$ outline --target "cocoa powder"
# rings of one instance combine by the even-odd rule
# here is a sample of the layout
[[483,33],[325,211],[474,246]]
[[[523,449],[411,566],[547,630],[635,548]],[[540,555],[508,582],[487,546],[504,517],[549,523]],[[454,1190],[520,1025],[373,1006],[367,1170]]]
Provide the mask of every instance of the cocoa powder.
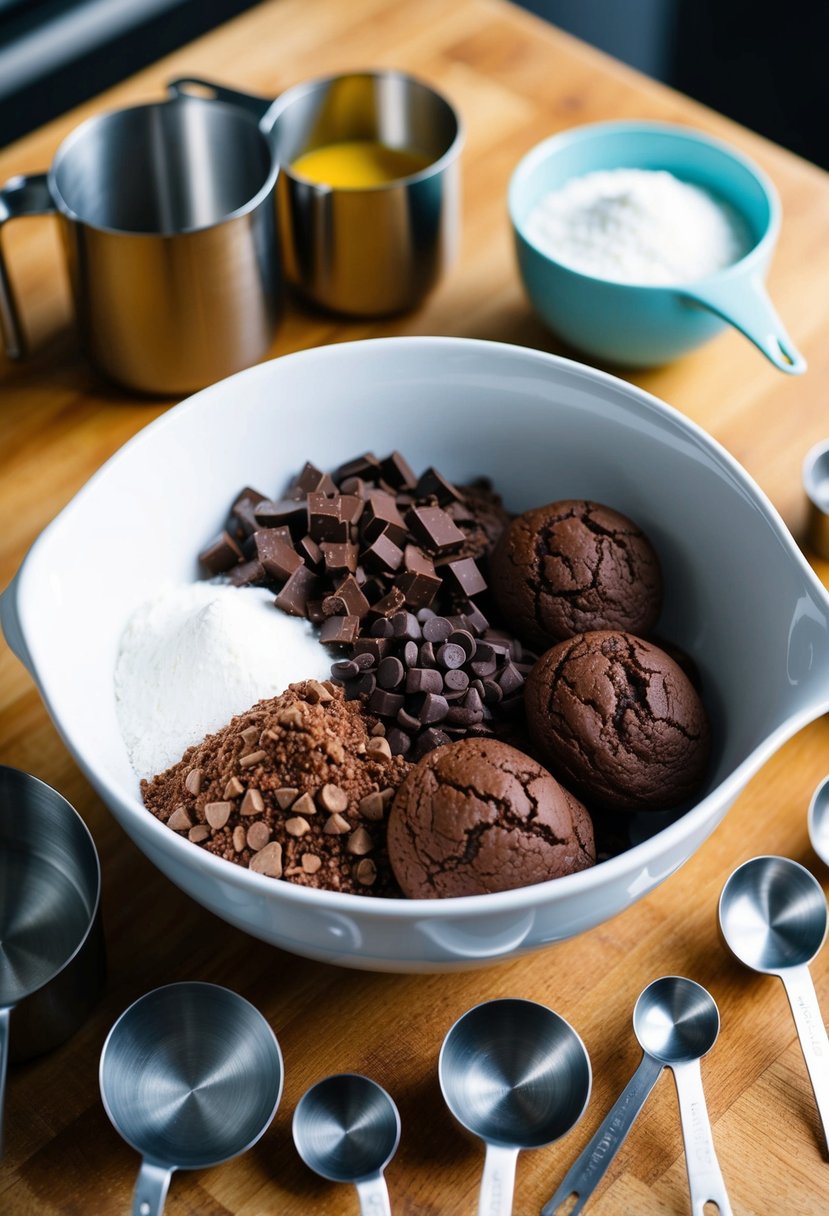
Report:
[[345,702],[342,690],[332,683],[311,680],[290,686],[282,695],[262,701],[186,752],[179,763],[140,786],[146,807],[162,822],[210,853],[265,874],[305,886],[358,894],[400,896],[389,864],[386,848],[386,820],[394,793],[412,766],[381,745],[383,727],[355,701]]

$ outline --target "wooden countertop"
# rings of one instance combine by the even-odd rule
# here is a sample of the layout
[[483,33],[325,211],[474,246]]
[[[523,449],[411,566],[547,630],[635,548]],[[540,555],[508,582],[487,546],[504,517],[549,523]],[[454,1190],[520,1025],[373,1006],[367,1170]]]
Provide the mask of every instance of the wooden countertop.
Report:
[[[438,1046],[451,1022],[476,1001],[512,994],[547,1002],[572,1022],[586,1041],[594,1067],[594,1092],[585,1118],[565,1142],[520,1158],[515,1210],[521,1216],[539,1211],[639,1060],[630,1014],[639,990],[661,973],[684,973],[709,987],[720,1005],[723,1032],[702,1068],[719,1157],[737,1216],[791,1212],[803,1216],[829,1211],[829,1172],[811,1092],[780,983],[741,971],[717,940],[715,913],[720,887],[735,864],[760,852],[780,853],[801,860],[828,886],[829,874],[808,848],[805,815],[811,791],[829,767],[829,725],[824,718],[799,733],[754,778],[721,827],[678,874],[625,914],[572,942],[526,959],[478,973],[408,977],[349,972],[291,957],[247,938],[192,903],[149,865],[98,801],[61,743],[24,669],[0,647],[0,761],[31,771],[63,791],[89,822],[102,858],[110,973],[105,999],[70,1044],[37,1062],[12,1070],[7,1101],[7,1152],[0,1171],[0,1210],[7,1214],[128,1212],[138,1160],[111,1128],[98,1099],[97,1062],[105,1032],[130,1001],[158,984],[191,977],[220,982],[240,991],[263,1011],[279,1035],[286,1062],[286,1090],[274,1125],[251,1154],[214,1170],[174,1177],[168,1213],[350,1213],[358,1210],[352,1190],[319,1182],[300,1162],[292,1146],[289,1121],[300,1094],[314,1080],[334,1070],[364,1071],[387,1086],[401,1106],[404,1136],[387,1176],[396,1214],[446,1216],[474,1211],[483,1152],[462,1135],[441,1103],[436,1076]],[[561,349],[529,312],[514,264],[504,202],[509,174],[522,154],[543,137],[573,124],[626,116],[681,121],[722,136],[754,157],[770,173],[782,196],[785,222],[770,278],[771,294],[810,367],[805,378],[785,378],[733,331],[668,368],[630,377],[710,430],[753,474],[798,536],[805,518],[799,471],[803,455],[829,428],[829,177],[794,156],[497,0],[271,0],[0,153],[0,179],[45,169],[62,137],[84,117],[116,105],[159,98],[165,79],[190,72],[270,95],[309,76],[368,66],[404,67],[434,83],[455,102],[465,120],[463,253],[460,263],[420,310],[389,323],[343,323],[292,305],[270,354],[369,335],[446,333]],[[115,448],[172,403],[134,400],[98,383],[76,353],[54,219],[12,224],[2,233],[37,354],[27,363],[0,364],[0,586],[10,579],[33,538]],[[662,1216],[690,1211],[674,1087],[663,1078],[590,1209],[597,1216]],[[829,951],[812,968],[819,994],[829,1013]]]

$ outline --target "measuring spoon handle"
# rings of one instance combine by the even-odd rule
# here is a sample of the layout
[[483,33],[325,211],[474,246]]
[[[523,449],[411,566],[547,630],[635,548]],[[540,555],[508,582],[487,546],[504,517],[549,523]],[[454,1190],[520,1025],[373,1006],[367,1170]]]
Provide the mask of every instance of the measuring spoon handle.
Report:
[[8,1043],[11,1008],[0,1008],[0,1160],[2,1160],[4,1147],[3,1116],[8,1060]]
[[678,1098],[693,1216],[705,1216],[705,1205],[710,1202],[716,1203],[719,1216],[732,1216],[732,1210],[716,1154],[704,1095],[699,1059],[672,1065]]
[[487,1144],[485,1160],[479,1197],[478,1216],[511,1216],[518,1149],[494,1144]]
[[820,1011],[814,986],[808,967],[804,965],[780,971],[780,976],[784,984],[810,1079],[826,1143],[829,1149],[829,1041]]
[[570,1169],[556,1192],[542,1209],[542,1216],[554,1216],[562,1204],[572,1196],[578,1197],[575,1205],[568,1208],[568,1216],[574,1216],[581,1211],[606,1172],[626,1137],[665,1066],[646,1053],[632,1077],[588,1144]]
[[390,1202],[386,1184],[382,1174],[378,1174],[370,1178],[361,1180],[356,1185],[360,1206],[361,1216],[391,1216]]

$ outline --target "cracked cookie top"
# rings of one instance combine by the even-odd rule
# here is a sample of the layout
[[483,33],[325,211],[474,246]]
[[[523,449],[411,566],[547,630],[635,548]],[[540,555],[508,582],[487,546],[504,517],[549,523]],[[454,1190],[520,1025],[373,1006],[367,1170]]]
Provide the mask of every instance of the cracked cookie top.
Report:
[[525,643],[541,648],[582,632],[600,629],[619,629],[646,636],[656,624],[662,605],[662,576],[656,551],[639,527],[624,515],[598,503],[581,500],[565,500],[530,510],[514,519],[504,533],[490,560],[490,583],[500,610]]
[[404,893],[413,899],[481,894],[527,886],[587,868],[596,862],[592,823],[586,809],[534,760],[503,742],[484,738],[468,738],[432,750],[411,770],[399,788],[390,813],[387,844],[394,873]]
[[686,675],[674,661],[657,646],[625,632],[597,631],[585,633],[557,644],[539,659],[526,682],[525,704],[530,738],[558,777],[589,798],[590,805],[615,810],[661,810],[673,807],[698,793],[707,769],[710,746],[710,729],[703,703]]

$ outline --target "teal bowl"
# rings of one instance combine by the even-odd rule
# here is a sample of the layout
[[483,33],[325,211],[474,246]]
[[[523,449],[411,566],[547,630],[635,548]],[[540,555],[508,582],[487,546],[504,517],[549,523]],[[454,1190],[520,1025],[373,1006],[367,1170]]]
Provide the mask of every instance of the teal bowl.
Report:
[[[718,140],[686,128],[661,123],[624,121],[585,125],[557,134],[537,145],[520,161],[511,178],[508,198],[520,272],[531,303],[546,324],[572,346],[614,364],[644,367],[664,364],[703,344],[730,324],[743,332],[779,370],[795,375],[806,370],[806,363],[789,338],[763,285],[780,228],[780,205],[776,190],[765,174],[747,158]],[[715,274],[673,287],[628,284],[580,273],[543,251],[525,232],[528,215],[546,194],[589,172],[618,168],[663,169],[683,180],[704,188],[733,207],[743,219],[753,240],[749,251],[739,260]]]

